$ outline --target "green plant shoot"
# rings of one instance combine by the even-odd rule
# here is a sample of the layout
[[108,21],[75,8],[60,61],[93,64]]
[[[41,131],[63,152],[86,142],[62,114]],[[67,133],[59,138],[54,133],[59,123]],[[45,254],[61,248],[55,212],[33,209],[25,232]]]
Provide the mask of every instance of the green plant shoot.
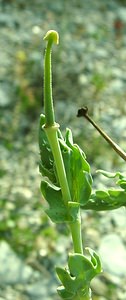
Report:
[[126,205],[126,177],[120,173],[112,174],[102,171],[104,176],[113,177],[120,177],[117,183],[121,188],[118,190],[100,191],[92,192],[92,177],[90,171],[90,166],[84,153],[77,144],[74,144],[71,129],[66,129],[65,137],[62,136],[59,124],[55,122],[55,116],[53,104],[52,89],[51,51],[53,44],[59,44],[59,37],[57,32],[53,30],[49,30],[45,36],[44,39],[47,43],[44,60],[44,114],[40,115],[39,137],[40,159],[40,172],[42,175],[41,190],[43,198],[47,201],[48,207],[45,211],[51,220],[56,223],[65,223],[69,228],[73,243],[73,251],[68,256],[68,263],[66,268],[56,267],[56,271],[61,284],[57,290],[60,297],[64,299],[75,300],[92,300],[90,284],[91,280],[102,271],[100,259],[97,253],[90,248],[83,248],[81,229],[81,217],[80,213],[81,209],[106,210],[113,209]]

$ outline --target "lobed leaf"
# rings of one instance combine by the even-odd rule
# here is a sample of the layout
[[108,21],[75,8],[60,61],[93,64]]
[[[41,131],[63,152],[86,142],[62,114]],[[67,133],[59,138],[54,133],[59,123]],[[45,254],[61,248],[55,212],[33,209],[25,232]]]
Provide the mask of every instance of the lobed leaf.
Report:
[[118,190],[108,190],[108,196],[106,192],[106,197],[101,197],[97,196],[99,191],[95,192],[97,193],[92,194],[90,199],[86,205],[83,208],[87,210],[88,209],[99,211],[113,210],[119,208],[123,206],[126,207],[126,192]]
[[71,300],[73,299],[74,295],[73,293],[69,292],[62,286],[61,286],[57,288],[57,291],[60,297],[64,299]]
[[47,216],[48,215],[52,221],[56,223],[60,223],[69,221],[68,213],[63,200],[62,197],[61,189],[53,184],[46,181],[42,181],[41,184],[41,191],[44,198],[45,198],[49,205],[49,207],[50,208],[46,209]]
[[88,257],[78,253],[70,254],[68,260],[68,269],[58,268],[56,268],[56,271],[59,278],[62,284],[62,285],[59,289],[58,287],[58,292],[62,298],[67,299],[76,299],[75,295],[87,295],[87,292],[90,296],[90,283],[93,278],[99,273],[101,272],[101,265],[99,257],[96,253],[96,252],[89,248],[86,248],[90,257]]
[[111,210],[119,208],[123,206],[126,207],[126,175],[119,172],[114,173],[110,173],[105,171],[100,170],[99,172],[105,176],[109,178],[114,178],[118,176],[119,178],[119,180],[117,180],[116,184],[120,186],[121,189],[110,189],[106,191],[97,190],[96,192],[92,194],[88,202],[83,208],[86,209],[90,209],[94,210],[99,211]]
[[87,285],[88,282],[88,285],[94,276],[95,278],[95,275],[101,272],[101,265],[99,257],[96,253],[96,252],[91,249],[91,248],[86,248],[87,251],[90,257],[90,258],[84,255],[76,253],[77,254],[70,254],[68,262],[70,273],[74,276],[79,279],[79,283],[80,282]]
[[105,176],[109,178],[113,178],[118,177],[119,178],[117,182],[115,183],[118,185],[123,189],[126,190],[126,173],[116,172],[117,173],[112,173],[101,170],[96,171],[98,172]]

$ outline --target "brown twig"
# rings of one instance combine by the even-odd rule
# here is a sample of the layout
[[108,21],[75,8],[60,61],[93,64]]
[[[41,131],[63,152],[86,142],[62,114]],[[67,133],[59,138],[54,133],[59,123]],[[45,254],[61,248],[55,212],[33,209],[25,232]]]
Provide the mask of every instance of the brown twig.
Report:
[[126,161],[126,154],[112,139],[97,125],[89,115],[88,113],[88,109],[87,107],[83,107],[79,109],[77,115],[77,117],[82,117],[82,116],[86,118],[96,129],[102,136],[111,146],[122,159]]

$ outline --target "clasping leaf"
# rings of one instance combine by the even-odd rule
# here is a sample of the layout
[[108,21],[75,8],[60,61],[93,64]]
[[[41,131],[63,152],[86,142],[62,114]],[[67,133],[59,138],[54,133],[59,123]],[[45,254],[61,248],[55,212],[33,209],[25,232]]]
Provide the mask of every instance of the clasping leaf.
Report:
[[85,296],[88,292],[90,295],[90,283],[93,278],[102,271],[101,269],[101,265],[99,257],[96,253],[96,252],[89,248],[84,249],[88,252],[88,257],[84,255],[76,253],[73,254],[69,254],[68,263],[68,269],[58,268],[56,268],[56,271],[59,278],[62,283],[62,286],[58,288],[58,292],[62,298],[67,299],[74,299],[75,296],[80,294]]
[[88,202],[83,208],[86,209],[90,209],[94,210],[99,211],[111,210],[119,208],[123,206],[126,207],[126,175],[119,172],[113,173],[111,173],[104,171],[101,170],[97,172],[99,172],[105,176],[109,178],[114,178],[118,176],[119,178],[116,183],[116,184],[121,187],[117,189],[109,189],[104,191],[98,190],[90,196],[90,198]]

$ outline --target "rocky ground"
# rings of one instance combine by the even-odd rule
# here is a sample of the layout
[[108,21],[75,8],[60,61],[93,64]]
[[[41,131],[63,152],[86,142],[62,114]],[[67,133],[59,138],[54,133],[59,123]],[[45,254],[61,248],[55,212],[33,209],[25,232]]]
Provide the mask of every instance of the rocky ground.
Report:
[[[61,124],[63,132],[66,126],[72,128],[75,139],[84,150],[90,163],[96,186],[102,187],[111,183],[95,175],[96,169],[101,168],[112,172],[116,170],[125,171],[125,164],[88,123],[84,120],[76,118],[77,111],[80,106],[87,105],[91,116],[125,151],[126,147],[126,107],[125,103],[126,83],[126,1],[107,0],[103,1],[97,0],[80,1],[76,0],[68,1],[60,0],[56,1],[42,0],[31,1],[17,0],[0,0],[0,40],[1,44],[0,81],[1,85],[0,94],[1,141],[0,152],[1,163],[0,180],[1,199],[0,206],[0,300],[38,300],[42,299],[49,300],[59,298],[56,294],[57,280],[54,274],[54,266],[64,264],[66,260],[66,254],[71,245],[68,234],[65,228],[61,226],[55,227],[47,218],[42,209],[42,203],[39,188],[41,179],[38,170],[39,153],[38,144],[38,128],[39,116],[42,110],[43,100],[42,86],[43,80],[43,55],[45,44],[42,39],[47,30],[54,29],[60,33],[60,45],[54,48],[53,54],[54,96],[57,121]],[[126,210],[122,208],[111,212],[93,213],[89,211],[83,214],[83,227],[84,245],[89,246],[97,250],[101,257],[104,273],[92,282],[92,289],[94,293],[94,300],[126,300]]]

